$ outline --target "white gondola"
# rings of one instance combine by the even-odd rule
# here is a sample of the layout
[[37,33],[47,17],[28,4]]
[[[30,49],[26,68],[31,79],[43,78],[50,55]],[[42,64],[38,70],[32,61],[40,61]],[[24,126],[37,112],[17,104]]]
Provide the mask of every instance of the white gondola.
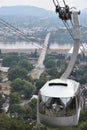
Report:
[[49,126],[55,127],[62,126],[72,126],[77,125],[79,120],[80,112],[83,106],[82,96],[80,84],[78,82],[68,79],[53,79],[55,80],[48,81],[40,90],[38,98],[38,111],[39,121],[43,124]]
[[67,68],[63,74],[60,78],[61,79],[56,79],[49,81],[40,89],[38,97],[38,101],[37,108],[38,106],[37,113],[37,117],[39,122],[45,125],[54,127],[63,126],[73,126],[77,125],[79,120],[80,112],[83,106],[83,100],[82,96],[81,87],[79,83],[73,80],[69,79],[68,78],[74,66],[75,62],[77,58],[79,48],[80,40],[80,32],[79,27],[78,14],[80,13],[76,12],[72,12],[73,16],[74,34],[74,46],[73,53],[71,59]]

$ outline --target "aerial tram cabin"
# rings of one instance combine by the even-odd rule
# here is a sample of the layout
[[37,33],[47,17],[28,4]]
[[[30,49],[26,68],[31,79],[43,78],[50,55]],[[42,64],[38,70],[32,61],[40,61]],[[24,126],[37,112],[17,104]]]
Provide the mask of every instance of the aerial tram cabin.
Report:
[[83,101],[81,88],[79,83],[73,80],[69,79],[56,79],[49,81],[40,89],[38,97],[38,113],[39,121],[43,124],[49,126],[55,127],[62,126],[72,126],[77,125],[79,120],[80,112],[83,106]]
[[[55,79],[51,80],[46,83],[45,84],[40,90],[38,96],[37,112],[37,116],[38,122],[39,122],[45,125],[53,127],[71,126],[75,126],[78,124],[79,120],[80,112],[83,107],[83,97],[81,87],[79,83],[75,81],[68,78],[70,74],[71,73],[78,55],[79,48],[80,42],[80,32],[79,27],[80,29],[78,17],[79,13],[78,11],[73,11],[72,14],[73,22],[70,22],[73,24],[74,32],[73,36],[71,33],[70,27],[66,25],[68,25],[67,21],[68,20],[72,21],[70,17],[67,18],[67,11],[63,11],[65,12],[63,13],[65,17],[57,10],[60,16],[61,14],[61,19],[63,22],[67,27],[67,29],[71,35],[74,41],[74,44],[73,53],[71,57],[70,61],[67,68],[60,78],[61,79]],[[55,4],[54,0],[53,0],[55,7],[57,7],[56,2]],[[58,1],[59,0],[56,0],[58,5],[58,7],[60,7]],[[65,7],[62,9],[65,9],[66,10],[66,3],[65,5],[64,3]],[[61,12],[62,8],[61,8],[59,8]],[[68,9],[68,13],[68,15],[70,11]]]

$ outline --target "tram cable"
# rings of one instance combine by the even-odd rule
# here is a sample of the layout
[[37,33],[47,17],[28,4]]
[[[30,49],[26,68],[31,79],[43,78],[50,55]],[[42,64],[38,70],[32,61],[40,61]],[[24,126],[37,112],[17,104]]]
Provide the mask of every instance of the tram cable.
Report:
[[[74,35],[76,35],[76,37],[74,39],[74,48],[73,53],[71,59],[67,68],[61,77],[57,79],[57,78],[46,82],[40,90],[38,95],[37,108],[37,120],[38,122],[51,127],[56,127],[73,126],[77,126],[79,121],[80,112],[82,109],[83,103],[83,99],[81,93],[80,95],[77,102],[77,97],[79,94],[81,89],[80,89],[81,87],[79,83],[73,80],[69,79],[68,78],[71,72],[76,60],[78,54],[80,39],[80,35],[75,34],[77,33],[76,32],[79,34],[79,26],[76,25],[79,25],[78,16],[78,12],[76,12],[74,13],[73,14],[74,17],[73,17],[75,28]],[[72,104],[73,101],[75,106],[73,107],[74,112],[72,112],[70,111],[67,115],[66,112],[67,108],[71,108],[70,107]],[[68,102],[70,102],[70,105],[68,105]],[[78,105],[78,101],[79,103],[81,105]],[[55,108],[54,106],[55,103]],[[61,94],[60,92],[61,90]],[[71,100],[72,98],[72,102]],[[64,115],[63,113],[64,111]],[[62,17],[61,18],[62,20]]]
[[83,41],[80,41],[82,48],[83,46],[83,51],[84,55],[86,55],[87,57],[87,51],[86,51],[84,46],[82,42]]
[[[16,32],[16,34],[16,36],[23,39],[24,41],[25,39],[22,35],[18,33],[18,35]],[[13,30],[14,31],[17,32],[16,31],[11,28],[8,27],[8,30],[11,31]],[[7,32],[5,30],[4,31],[2,27],[2,30],[0,27],[0,31],[1,30],[5,33]],[[0,23],[6,26],[8,25],[5,25],[5,24],[0,22]],[[11,33],[14,34],[15,34],[14,32]],[[6,34],[6,35],[7,35],[8,34]],[[27,40],[26,39],[26,41],[27,41]]]
[[73,40],[74,40],[72,32],[68,24],[66,24],[66,23],[63,19],[62,21],[69,33]]
[[[74,40],[74,48],[72,56],[67,68],[63,74],[60,78],[53,79],[49,81],[48,81],[43,85],[38,94],[37,109],[37,119],[38,123],[42,123],[42,124],[47,126],[54,127],[76,126],[78,125],[80,113],[83,107],[83,99],[82,94],[81,87],[80,83],[73,80],[69,79],[68,78],[72,70],[78,55],[79,46],[80,42],[80,28],[78,18],[78,12],[74,12],[73,15],[74,28],[75,30],[72,36],[72,33],[72,32],[68,24],[65,23],[67,22],[65,21],[70,20],[71,17],[68,17],[67,19],[67,15],[69,16],[66,11],[65,9],[66,9],[65,7],[63,8],[64,10],[61,9],[61,6],[60,8],[60,10],[58,6],[56,13],[57,12],[58,13],[60,13],[59,16],[62,20],[66,26],[68,28],[69,32]],[[62,12],[58,12],[58,9],[63,12],[63,16],[61,13]],[[71,104],[72,106],[74,102],[74,105],[72,110],[71,108]],[[69,111],[68,113],[67,109],[68,107]],[[79,97],[78,99],[77,101],[77,97]],[[75,37],[73,37],[74,34]],[[61,90],[61,94],[60,92]],[[80,96],[79,94],[80,92]]]
[[[69,26],[68,22],[65,22],[63,20],[63,22],[67,29],[73,40],[74,40],[74,35],[73,37],[72,31]],[[83,46],[83,50],[84,56],[86,54],[87,56],[87,51],[86,51],[84,46],[81,40],[80,41],[82,48]],[[82,52],[81,48],[80,49]],[[65,24],[67,23],[67,25]]]
[[[72,31],[69,26],[69,24],[66,25],[67,22],[63,21],[63,23],[68,31],[72,39],[74,40],[74,35],[73,37]],[[87,56],[87,51],[86,51],[84,46],[81,40],[80,41],[82,48],[83,46],[83,51],[80,47],[81,52],[85,53],[83,54],[85,55],[86,54]]]
[[[85,49],[84,45],[83,45],[82,41],[80,40],[81,45],[83,47],[83,53],[86,53],[84,55],[86,54],[87,55],[87,51]],[[68,31],[69,31],[70,35],[72,36],[72,38],[74,40],[74,38],[73,35],[71,33],[70,29],[68,28]],[[63,0],[64,4],[66,6],[65,0]],[[70,20],[73,27],[73,23],[72,23],[72,20]],[[66,21],[66,23],[69,23]],[[69,25],[68,25],[69,28]],[[74,7],[76,9],[76,8]],[[81,49],[81,48],[80,49]],[[82,51],[82,50],[81,51]]]
[[[24,40],[28,42],[30,42],[30,40],[26,35],[25,33],[24,33],[20,30],[14,26],[10,24],[1,18],[0,19],[0,23],[5,26],[9,28],[7,29],[10,29],[18,33],[16,34],[17,36],[22,38]],[[38,47],[36,44],[32,43],[35,47]],[[18,34],[20,35],[17,35]]]
[[[68,31],[73,40],[74,40],[74,37],[71,29],[70,28],[70,27],[67,21],[63,20],[62,19],[63,23]],[[84,56],[86,54],[87,56],[87,51],[86,51],[84,46],[81,40],[80,41],[81,45],[83,48],[83,53],[85,53]],[[64,5],[66,6],[65,0],[63,0]],[[70,20],[72,26],[73,28],[73,25],[72,20]],[[75,9],[77,8],[73,7],[70,9],[75,8]],[[81,48],[80,47],[80,49],[81,49]]]
[[[60,18],[62,21],[64,25],[68,31],[71,37],[74,40],[73,32],[72,31],[68,23],[67,20],[70,20],[71,24],[73,28],[73,23],[72,23],[72,20],[70,18],[66,19],[66,18],[62,18],[61,16]],[[87,51],[86,51],[84,46],[81,40],[80,40],[80,43],[83,48],[83,50],[80,48],[81,52],[83,51],[84,55],[86,55],[87,56]],[[56,2],[53,0],[53,2],[56,8],[57,8],[57,6],[59,7],[60,10],[61,8],[59,4],[58,0],[56,0],[57,1],[57,5],[56,5]],[[66,4],[65,0],[63,0],[63,2],[65,7],[63,7],[66,10],[67,5]],[[74,8],[74,9],[77,9],[75,7],[70,8],[71,9]],[[59,13],[59,10],[58,10],[58,13]],[[68,7],[69,8],[69,7]],[[57,13],[57,12],[56,12]],[[63,12],[64,13],[64,12]]]
[[26,37],[25,33],[22,32],[17,28],[10,24],[4,20],[0,18],[0,22],[8,27],[9,27],[13,30],[21,34],[21,35],[29,40],[28,37]]

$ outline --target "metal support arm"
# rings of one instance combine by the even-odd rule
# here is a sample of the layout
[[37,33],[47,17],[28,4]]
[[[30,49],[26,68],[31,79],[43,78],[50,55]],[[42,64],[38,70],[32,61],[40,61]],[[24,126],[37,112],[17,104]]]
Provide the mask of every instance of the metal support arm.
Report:
[[67,68],[61,77],[62,78],[68,78],[71,73],[76,61],[78,54],[80,43],[80,31],[79,27],[80,29],[78,17],[78,12],[74,12],[72,13],[73,17],[74,31],[74,46],[73,53],[71,59]]

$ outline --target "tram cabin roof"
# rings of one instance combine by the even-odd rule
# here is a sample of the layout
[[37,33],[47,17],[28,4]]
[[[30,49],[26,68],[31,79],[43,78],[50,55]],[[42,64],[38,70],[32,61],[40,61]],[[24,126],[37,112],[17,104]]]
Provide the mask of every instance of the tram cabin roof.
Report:
[[75,96],[77,91],[78,91],[79,86],[80,87],[79,83],[73,80],[69,79],[54,79],[52,80],[47,82],[40,90],[40,94],[44,96],[53,97],[59,97],[63,98],[64,96],[64,98],[71,97]]

